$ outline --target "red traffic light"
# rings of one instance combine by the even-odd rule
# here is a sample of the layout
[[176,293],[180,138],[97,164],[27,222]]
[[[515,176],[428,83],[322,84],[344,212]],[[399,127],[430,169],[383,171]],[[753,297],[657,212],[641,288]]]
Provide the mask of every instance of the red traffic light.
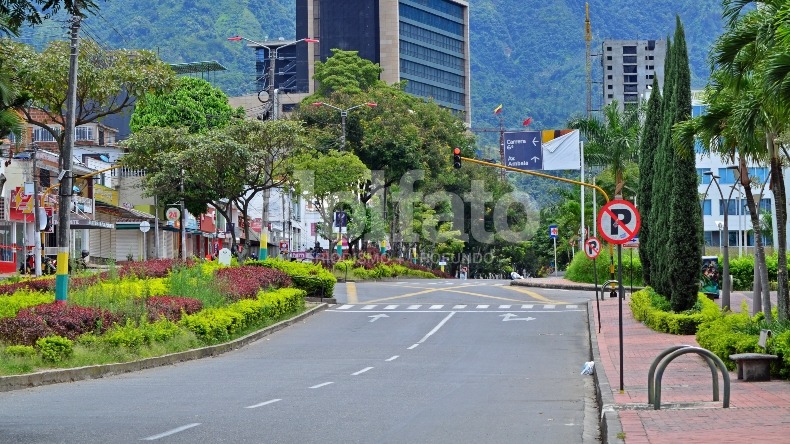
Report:
[[461,153],[461,152],[460,148],[456,148],[458,147],[454,148],[453,153],[455,155],[460,155]]
[[462,165],[461,160],[462,162],[461,155],[461,149],[457,147],[456,146],[453,150],[454,159],[453,166],[456,169],[460,169]]

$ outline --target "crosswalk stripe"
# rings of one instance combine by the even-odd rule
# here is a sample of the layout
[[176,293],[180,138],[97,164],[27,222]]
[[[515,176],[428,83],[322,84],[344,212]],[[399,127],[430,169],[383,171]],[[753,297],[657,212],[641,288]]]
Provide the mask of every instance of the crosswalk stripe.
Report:
[[479,309],[485,309],[489,308],[489,305],[477,305],[476,308]]
[[463,309],[467,307],[467,305],[456,305],[452,308],[455,309]]
[[342,310],[349,309],[353,307],[353,305],[344,305],[342,306],[337,308],[338,310]]
[[388,305],[383,309],[388,310],[393,310],[397,308],[399,306],[397,305]]
[[364,310],[371,310],[377,306],[375,305],[366,305],[361,308]]
[[442,305],[431,305],[429,308],[429,309],[434,310],[440,309],[444,306]]
[[411,305],[407,308],[410,310],[414,310],[418,309],[423,305]]
[[499,308],[502,309],[510,309],[511,307],[511,305],[500,305]]
[[578,305],[566,305],[566,309],[577,309],[578,307]]
[[535,306],[533,305],[522,305],[521,308],[524,309],[531,309]]
[[551,309],[553,309],[557,306],[553,305],[545,305],[542,307],[546,310]]

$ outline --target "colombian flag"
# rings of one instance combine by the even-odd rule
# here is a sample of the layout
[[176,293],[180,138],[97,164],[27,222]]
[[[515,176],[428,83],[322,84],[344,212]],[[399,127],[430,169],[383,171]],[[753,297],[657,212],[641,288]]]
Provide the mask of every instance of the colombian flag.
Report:
[[500,114],[502,111],[503,105],[501,104],[494,109],[494,114]]

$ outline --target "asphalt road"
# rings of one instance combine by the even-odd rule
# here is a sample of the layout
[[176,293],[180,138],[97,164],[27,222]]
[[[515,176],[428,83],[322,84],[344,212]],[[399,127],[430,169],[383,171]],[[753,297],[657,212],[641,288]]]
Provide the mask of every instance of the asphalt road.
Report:
[[0,393],[0,443],[114,443],[152,441],[172,443],[510,443],[565,443],[594,442],[597,434],[591,377],[578,374],[589,353],[586,302],[590,296],[582,293],[509,287],[507,281],[407,281],[338,285],[338,305],[239,350],[217,357],[102,379]]

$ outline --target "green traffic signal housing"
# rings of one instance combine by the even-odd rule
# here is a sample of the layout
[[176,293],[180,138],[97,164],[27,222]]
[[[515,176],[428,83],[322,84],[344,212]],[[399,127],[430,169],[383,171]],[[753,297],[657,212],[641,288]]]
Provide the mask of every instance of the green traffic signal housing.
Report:
[[454,159],[454,163],[453,165],[455,169],[460,169],[462,165],[461,152],[460,148],[456,147],[453,150]]

